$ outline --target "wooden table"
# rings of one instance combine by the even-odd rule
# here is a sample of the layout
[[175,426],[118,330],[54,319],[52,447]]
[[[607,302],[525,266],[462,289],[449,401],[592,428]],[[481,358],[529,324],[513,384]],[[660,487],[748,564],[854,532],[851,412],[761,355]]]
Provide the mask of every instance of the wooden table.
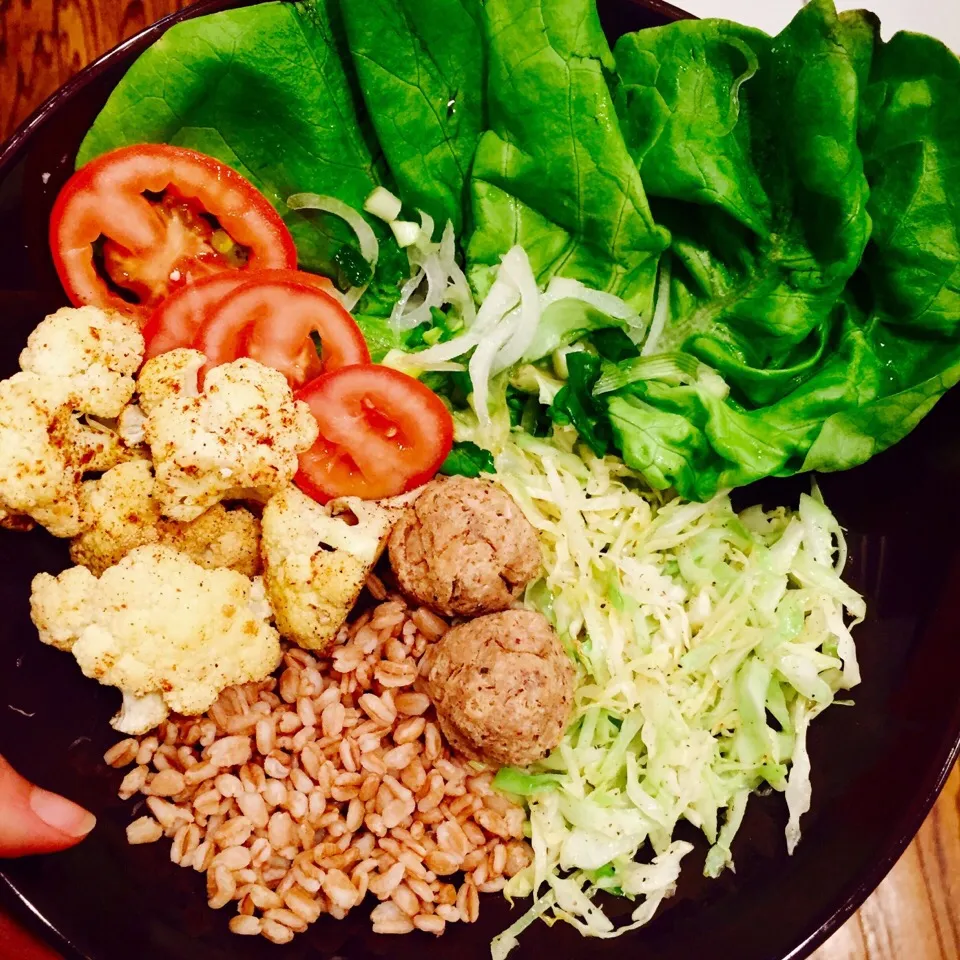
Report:
[[[960,766],[954,770],[944,792],[917,837],[879,889],[836,935],[814,955],[814,960],[960,960]],[[189,0],[0,0],[0,140],[8,137],[32,109],[92,59],[161,16],[186,6]],[[52,955],[45,948],[16,945],[0,920],[0,954],[7,960],[45,960]]]

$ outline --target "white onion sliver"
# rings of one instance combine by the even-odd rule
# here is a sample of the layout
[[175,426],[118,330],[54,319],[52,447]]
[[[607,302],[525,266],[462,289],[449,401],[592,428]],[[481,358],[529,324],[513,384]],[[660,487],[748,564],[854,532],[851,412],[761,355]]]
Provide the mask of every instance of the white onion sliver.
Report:
[[435,227],[435,221],[428,213],[419,210],[421,221],[421,232],[427,243],[432,243],[432,240]]
[[641,350],[641,356],[648,356],[656,352],[663,331],[669,316],[670,298],[670,266],[669,259],[664,259],[661,263],[655,310],[649,333]]
[[352,287],[344,293],[336,292],[345,310],[349,312],[353,310],[362,298],[368,288],[369,284],[363,284],[365,285]]
[[579,281],[567,278],[553,277],[550,282],[543,296],[543,306],[565,299],[575,299],[594,307],[606,315],[625,322],[632,327],[642,326],[642,318],[625,301],[613,294],[588,287]]
[[420,287],[427,275],[422,268],[401,287],[400,295],[392,311],[390,319],[391,325],[396,329],[406,331],[414,328],[430,318],[429,308],[424,304],[407,311],[407,306],[412,296]]
[[287,198],[287,205],[291,210],[312,209],[330,213],[343,219],[351,228],[358,237],[361,255],[374,270],[379,258],[379,244],[374,232],[363,216],[354,209],[336,198],[309,193],[298,193]]
[[492,366],[496,355],[503,345],[515,331],[520,318],[520,310],[510,314],[498,325],[484,336],[471,358],[468,367],[473,393],[473,404],[481,425],[489,425],[491,421],[488,408],[489,396],[489,382],[492,376]]
[[509,259],[505,258],[501,270],[505,271],[520,292],[521,305],[511,335],[498,352],[492,366],[491,374],[495,375],[519,362],[534,340],[541,317],[540,295],[535,276],[526,253],[522,247],[517,246],[510,252],[518,251]]

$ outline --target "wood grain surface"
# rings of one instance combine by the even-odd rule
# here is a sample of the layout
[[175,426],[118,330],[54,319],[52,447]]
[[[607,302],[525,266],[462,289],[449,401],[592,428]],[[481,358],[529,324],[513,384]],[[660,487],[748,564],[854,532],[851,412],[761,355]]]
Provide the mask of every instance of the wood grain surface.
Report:
[[[814,955],[815,960],[960,960],[960,770],[958,766],[917,837],[887,878],[857,914]],[[92,59],[161,16],[186,6],[188,0],[0,0],[0,138],[5,139],[36,106]],[[47,950],[33,952],[0,924],[0,955],[8,959],[50,957]]]

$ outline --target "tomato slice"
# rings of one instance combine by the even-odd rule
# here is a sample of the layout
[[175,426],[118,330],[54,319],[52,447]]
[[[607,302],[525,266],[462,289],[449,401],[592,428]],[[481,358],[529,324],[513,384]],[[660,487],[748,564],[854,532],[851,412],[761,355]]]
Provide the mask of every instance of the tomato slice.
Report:
[[285,280],[313,286],[332,294],[336,291],[333,283],[327,278],[299,271],[287,270],[266,270],[258,271],[244,270],[222,272],[194,282],[182,288],[167,299],[153,312],[143,329],[143,335],[146,343],[145,360],[177,348],[193,346],[199,329],[215,306],[241,286],[273,280]]
[[[281,278],[243,284],[225,297],[209,311],[194,340],[194,347],[205,354],[207,362],[200,375],[214,367],[245,355],[282,372],[294,388],[299,387],[318,376],[354,364],[370,364],[370,355],[362,331],[337,298],[316,284]],[[320,336],[322,356],[312,339],[313,333]]]
[[[144,144],[119,149],[89,162],[72,176],[57,198],[51,218],[50,239],[54,263],[67,295],[76,306],[87,304],[117,309],[146,319],[162,300],[180,287],[204,277],[226,271],[296,268],[296,248],[286,225],[265,197],[242,176],[213,158],[180,147]],[[98,270],[95,245],[102,241],[103,267],[112,284]]]
[[371,364],[347,367],[322,376],[307,384],[296,396],[309,405],[319,425],[321,433],[315,445],[300,457],[300,468],[295,481],[303,491],[321,503],[343,496],[377,499],[398,495],[425,483],[435,475],[453,446],[453,420],[443,401],[418,380],[388,367]]

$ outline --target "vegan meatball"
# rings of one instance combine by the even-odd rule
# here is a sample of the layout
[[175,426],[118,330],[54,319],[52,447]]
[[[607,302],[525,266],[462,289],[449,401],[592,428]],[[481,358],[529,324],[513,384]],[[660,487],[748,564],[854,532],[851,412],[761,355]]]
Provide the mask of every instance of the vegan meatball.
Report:
[[454,477],[431,481],[395,527],[389,542],[390,560],[401,590],[410,598],[446,616],[475,616],[507,609],[540,570],[541,556],[535,532],[513,499],[491,481]]
[[512,610],[480,617],[451,629],[428,653],[427,692],[434,703],[441,729],[452,747],[470,758],[505,765],[525,766],[537,760],[559,744],[571,711],[574,686],[574,668],[547,619],[539,613],[523,610]]

